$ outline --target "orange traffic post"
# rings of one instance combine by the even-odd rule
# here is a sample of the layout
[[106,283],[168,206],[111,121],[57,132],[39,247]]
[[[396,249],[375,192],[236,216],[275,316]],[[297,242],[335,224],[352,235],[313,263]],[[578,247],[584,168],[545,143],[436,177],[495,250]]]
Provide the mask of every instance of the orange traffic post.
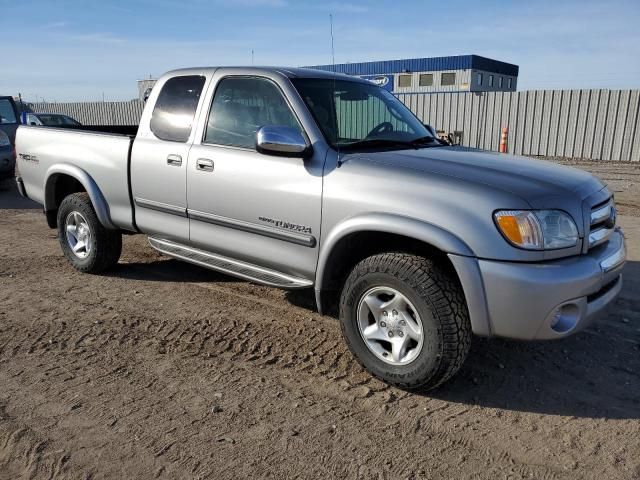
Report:
[[509,128],[505,127],[502,130],[499,151],[501,153],[507,153],[507,143],[508,129]]

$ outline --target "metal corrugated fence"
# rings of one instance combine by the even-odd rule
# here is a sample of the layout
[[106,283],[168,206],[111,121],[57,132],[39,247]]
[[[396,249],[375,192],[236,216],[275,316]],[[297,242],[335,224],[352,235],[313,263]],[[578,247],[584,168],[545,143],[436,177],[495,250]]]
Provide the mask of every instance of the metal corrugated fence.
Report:
[[56,113],[68,115],[74,118],[84,125],[138,125],[145,104],[139,100],[133,100],[126,102],[85,102],[63,103],[41,103],[29,104],[31,111],[43,113]]
[[[545,90],[510,92],[473,92],[422,94],[396,94],[422,121],[447,132],[462,131],[465,146],[497,151],[499,147],[501,128],[509,128],[508,152],[516,154],[580,158],[615,161],[640,161],[640,90],[593,90]],[[137,125],[143,109],[143,102],[136,100],[128,102],[45,103],[31,105],[32,111],[67,114],[87,125],[109,124],[118,125]]]
[[478,148],[497,151],[499,147],[501,128],[508,127],[508,152],[525,155],[552,156],[614,161],[640,161],[640,90],[596,90],[543,90],[512,92],[475,92],[424,94],[397,94],[398,98],[406,104],[422,121],[447,132],[463,131],[463,145]]

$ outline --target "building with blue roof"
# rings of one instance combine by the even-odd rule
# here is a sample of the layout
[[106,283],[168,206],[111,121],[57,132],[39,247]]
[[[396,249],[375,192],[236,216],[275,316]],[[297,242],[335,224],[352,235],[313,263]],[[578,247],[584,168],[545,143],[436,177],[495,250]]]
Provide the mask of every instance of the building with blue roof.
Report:
[[338,64],[334,65],[315,65],[306,68],[342,73],[368,79],[394,93],[426,93],[470,91],[474,92],[497,91],[516,91],[519,66],[477,55],[462,55],[460,56],[434,57]]

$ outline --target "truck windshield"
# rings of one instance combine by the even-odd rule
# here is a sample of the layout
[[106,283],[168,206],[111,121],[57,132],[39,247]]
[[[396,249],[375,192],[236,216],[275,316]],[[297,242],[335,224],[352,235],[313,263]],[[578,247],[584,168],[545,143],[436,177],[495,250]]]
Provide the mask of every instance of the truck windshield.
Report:
[[417,148],[425,146],[435,146],[440,144],[406,106],[388,91],[375,85],[357,81],[351,81],[327,79],[292,79],[293,83],[318,123],[328,141],[335,147],[345,150],[389,148]]

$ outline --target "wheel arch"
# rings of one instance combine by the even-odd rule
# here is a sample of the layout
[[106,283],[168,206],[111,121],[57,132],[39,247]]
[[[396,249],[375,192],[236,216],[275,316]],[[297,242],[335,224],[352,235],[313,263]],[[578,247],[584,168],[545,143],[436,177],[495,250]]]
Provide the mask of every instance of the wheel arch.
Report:
[[[332,313],[332,305],[337,305],[337,298],[348,273],[359,261],[371,255],[388,251],[403,251],[420,255],[435,257],[458,279],[468,304],[471,321],[474,332],[488,335],[490,331],[479,270],[474,270],[477,261],[471,248],[462,240],[450,232],[438,226],[413,218],[389,214],[374,213],[352,218],[335,227],[327,236],[323,242],[319,257],[315,283],[315,295],[317,307],[320,313]],[[467,262],[455,261],[460,258],[470,260]]]
[[90,175],[82,169],[74,165],[66,164],[58,164],[49,168],[47,172],[44,188],[44,208],[48,224],[52,228],[57,227],[57,212],[61,202],[69,194],[85,191],[89,196],[93,207],[99,220],[104,227],[110,229],[117,229],[110,218],[109,207],[107,202],[99,187]]

